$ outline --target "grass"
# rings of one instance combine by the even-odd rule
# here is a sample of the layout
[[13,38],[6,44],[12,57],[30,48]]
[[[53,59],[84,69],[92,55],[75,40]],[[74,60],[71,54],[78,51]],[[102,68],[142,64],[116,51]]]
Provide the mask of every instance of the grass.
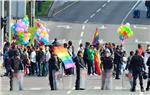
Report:
[[38,11],[37,1],[35,7],[36,7],[35,10],[35,15],[38,16],[47,16],[47,13],[50,5],[51,6],[53,3],[53,1],[46,1],[42,2],[42,10],[43,11],[39,12]]
[[[47,14],[49,7],[50,6],[54,3],[53,2],[52,0],[48,1],[43,1],[42,4],[42,11],[40,12],[38,12],[38,2],[35,3],[35,14],[36,18],[38,16],[47,16]],[[30,13],[31,9],[29,8],[31,8],[29,4],[29,3],[28,1],[26,9],[27,11],[27,15],[30,16]]]

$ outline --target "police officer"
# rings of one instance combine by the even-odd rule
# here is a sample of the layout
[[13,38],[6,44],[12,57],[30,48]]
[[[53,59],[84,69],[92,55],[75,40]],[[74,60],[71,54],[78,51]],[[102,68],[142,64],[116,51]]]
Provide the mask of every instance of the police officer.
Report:
[[75,89],[78,90],[84,90],[84,88],[81,88],[80,86],[81,82],[80,84],[81,73],[81,70],[86,68],[86,66],[84,62],[83,57],[82,51],[79,51],[76,58],[75,57],[75,61],[76,65],[75,63],[76,67],[76,75],[77,73],[76,78],[76,82]]
[[142,73],[144,69],[145,70],[144,60],[143,59],[141,55],[140,56],[138,50],[136,50],[136,52],[134,56],[132,57],[131,62],[129,66],[129,69],[132,70],[133,80],[133,85],[131,91],[131,92],[135,92],[136,88],[136,81],[139,76],[139,78],[141,88],[141,92],[144,92],[143,81]]
[[148,71],[148,79],[146,91],[149,91],[150,83],[150,58],[149,56],[147,63],[148,68],[149,66]]

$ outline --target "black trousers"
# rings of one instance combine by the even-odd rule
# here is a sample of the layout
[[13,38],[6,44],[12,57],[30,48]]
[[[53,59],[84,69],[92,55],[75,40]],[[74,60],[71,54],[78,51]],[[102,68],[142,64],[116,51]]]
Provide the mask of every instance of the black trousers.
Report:
[[10,77],[9,75],[10,81],[10,90],[13,90],[13,72],[9,71],[10,73]]
[[75,90],[79,90],[80,88],[80,69],[76,69],[76,79]]
[[119,76],[121,73],[121,62],[117,62],[116,67],[116,78],[119,78]]
[[95,70],[94,69],[94,65],[93,60],[88,60],[88,75],[93,74],[94,74]]
[[56,71],[57,70],[49,70],[49,81],[51,89],[52,90],[57,90],[56,79],[55,75]]
[[147,7],[147,17],[150,18],[150,7]]
[[148,90],[150,87],[150,66],[149,68],[148,75],[147,88]]
[[142,73],[138,72],[140,73],[132,73],[133,75],[133,88],[131,88],[135,90],[136,88],[136,81],[138,77],[139,79],[141,89],[143,89],[143,82]]

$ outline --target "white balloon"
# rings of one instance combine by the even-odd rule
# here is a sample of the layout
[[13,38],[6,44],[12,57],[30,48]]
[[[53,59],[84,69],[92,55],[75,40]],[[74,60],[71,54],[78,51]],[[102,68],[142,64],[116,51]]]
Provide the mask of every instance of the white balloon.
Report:
[[130,26],[130,23],[128,22],[124,25]]

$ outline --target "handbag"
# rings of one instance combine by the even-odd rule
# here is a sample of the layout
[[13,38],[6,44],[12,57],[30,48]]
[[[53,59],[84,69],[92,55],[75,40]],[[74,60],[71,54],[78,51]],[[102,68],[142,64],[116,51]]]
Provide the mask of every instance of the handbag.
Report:
[[57,80],[58,80],[62,79],[63,75],[60,71],[56,71],[55,74]]
[[143,70],[142,75],[143,79],[147,79],[148,78],[148,74],[144,71]]

